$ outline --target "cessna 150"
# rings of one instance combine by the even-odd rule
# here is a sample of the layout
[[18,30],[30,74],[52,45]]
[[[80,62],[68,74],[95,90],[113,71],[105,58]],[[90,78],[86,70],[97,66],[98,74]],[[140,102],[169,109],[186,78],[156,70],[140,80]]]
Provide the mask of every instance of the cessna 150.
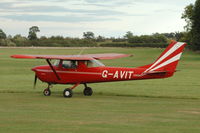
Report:
[[[152,79],[167,78],[173,76],[174,72],[176,72],[176,67],[181,56],[186,43],[180,42],[173,42],[169,45],[154,63],[147,65],[134,68],[118,67],[107,67],[102,64],[99,60],[113,59],[131,56],[126,54],[118,54],[114,53],[108,54],[98,54],[76,55],[14,55],[10,56],[13,58],[36,59],[45,59],[49,65],[41,66],[37,66],[31,69],[35,72],[35,76],[34,87],[38,78],[42,81],[47,83],[48,87],[42,93],[46,96],[50,96],[51,94],[50,86],[53,84],[73,84],[72,88],[68,88],[63,91],[63,96],[68,98],[72,97],[73,93],[72,90],[79,85],[82,84],[86,87],[83,92],[85,96],[91,96],[93,92],[91,88],[87,86],[87,83],[107,82],[116,81],[135,80]],[[53,65],[50,59],[54,59],[56,60]]]

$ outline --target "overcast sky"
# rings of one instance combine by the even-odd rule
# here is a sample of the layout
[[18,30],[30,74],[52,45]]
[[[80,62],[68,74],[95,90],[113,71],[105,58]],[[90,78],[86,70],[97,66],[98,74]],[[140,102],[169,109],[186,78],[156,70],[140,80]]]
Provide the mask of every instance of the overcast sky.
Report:
[[183,12],[185,7],[191,3],[195,3],[195,0],[0,0],[0,28],[7,34],[14,35],[19,34],[27,36],[29,28],[34,25],[39,26],[41,32],[37,35],[42,36],[47,36],[58,35],[74,37],[82,37],[83,32],[90,31],[94,32],[96,36],[100,35],[108,37],[121,37],[128,31],[132,31],[136,35],[147,34],[151,34],[157,32],[161,33],[165,32],[169,32],[182,31],[185,24],[184,20],[181,19],[181,15]]

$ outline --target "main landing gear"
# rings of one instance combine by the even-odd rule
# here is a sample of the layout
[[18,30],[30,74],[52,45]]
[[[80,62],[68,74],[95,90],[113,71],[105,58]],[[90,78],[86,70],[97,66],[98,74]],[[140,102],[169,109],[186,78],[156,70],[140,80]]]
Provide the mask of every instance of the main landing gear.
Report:
[[[71,98],[73,95],[73,91],[72,90],[79,85],[79,84],[80,83],[76,84],[72,87],[70,88],[66,88],[63,92],[63,96],[66,98]],[[87,84],[84,84],[85,87],[83,93],[85,96],[90,96],[94,93],[93,92],[92,88],[88,87]],[[45,90],[44,88],[43,94],[46,96],[50,96],[51,94],[51,89],[50,91],[51,84],[48,84],[48,86]]]
[[72,97],[73,93],[72,89],[68,88],[66,88],[63,92],[63,96],[67,98],[68,98]]
[[86,86],[88,85],[84,84],[85,88],[83,92],[84,95],[86,96],[90,96],[94,93],[93,92],[92,88]]

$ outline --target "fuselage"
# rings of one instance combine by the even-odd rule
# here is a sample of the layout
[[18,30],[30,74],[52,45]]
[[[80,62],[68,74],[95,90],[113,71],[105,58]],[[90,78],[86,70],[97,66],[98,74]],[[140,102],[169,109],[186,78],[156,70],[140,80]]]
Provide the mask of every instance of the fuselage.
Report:
[[145,75],[143,72],[147,69],[145,68],[136,68],[116,67],[108,67],[104,66],[90,67],[86,66],[84,61],[78,61],[77,66],[76,68],[66,68],[62,67],[62,65],[53,66],[56,72],[60,79],[57,78],[52,69],[48,65],[44,66],[38,66],[31,69],[36,72],[36,74],[39,79],[44,82],[55,84],[72,84],[81,83],[79,84],[88,83],[109,82],[117,81],[134,80],[148,79],[157,78],[163,78],[171,76],[169,75],[164,74],[166,75],[161,74],[157,75]]

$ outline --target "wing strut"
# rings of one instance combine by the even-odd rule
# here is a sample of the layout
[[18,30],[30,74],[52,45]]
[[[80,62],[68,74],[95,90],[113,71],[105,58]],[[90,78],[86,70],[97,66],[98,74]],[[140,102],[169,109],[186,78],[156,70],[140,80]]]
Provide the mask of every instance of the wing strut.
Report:
[[57,73],[55,69],[53,67],[50,61],[48,60],[50,59],[46,59],[47,62],[53,71],[59,81],[60,79],[60,78]]

